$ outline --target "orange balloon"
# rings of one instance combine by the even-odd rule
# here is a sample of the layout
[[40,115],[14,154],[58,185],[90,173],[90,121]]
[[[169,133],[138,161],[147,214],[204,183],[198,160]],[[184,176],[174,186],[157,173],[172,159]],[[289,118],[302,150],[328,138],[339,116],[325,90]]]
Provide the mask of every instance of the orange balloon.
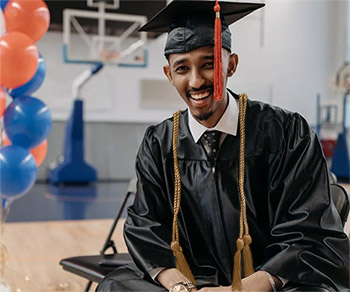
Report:
[[[42,143],[35,147],[29,150],[30,152],[33,156],[35,160],[36,164],[37,168],[38,167],[41,165],[45,158],[47,153],[48,144],[47,143],[47,139],[45,139]],[[5,136],[4,138],[4,142],[3,146],[6,146],[11,145],[11,141]]]
[[0,118],[2,117],[6,108],[6,96],[1,86],[0,87]]
[[24,33],[30,37],[35,43],[45,34],[48,29],[50,21],[50,13],[47,6],[45,2],[41,0],[11,0],[6,6],[4,13],[5,18],[6,28],[8,32],[20,32]]
[[36,162],[36,166],[38,167],[41,165],[45,158],[47,153],[48,145],[46,138],[44,141],[37,146],[31,149],[30,148],[30,152],[33,156]]
[[22,33],[14,32],[4,34],[0,38],[0,84],[1,84],[8,88],[15,88],[28,82],[33,77],[37,70],[39,53],[37,48],[29,37]]
[[6,136],[4,137],[3,146],[7,146],[11,145],[11,141],[9,141],[9,140]]

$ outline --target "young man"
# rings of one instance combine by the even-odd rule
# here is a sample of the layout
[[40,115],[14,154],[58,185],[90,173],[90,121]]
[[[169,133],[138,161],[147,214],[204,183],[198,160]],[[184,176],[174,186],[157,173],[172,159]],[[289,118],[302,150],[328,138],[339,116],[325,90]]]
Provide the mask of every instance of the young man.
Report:
[[[305,120],[299,115],[255,101],[247,100],[245,95],[238,95],[226,88],[227,79],[233,75],[238,65],[238,56],[231,53],[231,36],[228,25],[262,6],[258,4],[223,2],[220,7],[215,6],[216,12],[221,8],[220,14],[213,12],[214,1],[183,1],[175,0],[144,26],[144,30],[169,31],[164,53],[169,63],[164,68],[164,73],[188,106],[187,110],[176,113],[174,117],[148,129],[137,157],[138,192],[133,206],[129,209],[124,231],[126,243],[135,264],[117,269],[98,285],[97,291],[230,291],[234,290],[251,291],[336,291],[349,289],[349,242],[342,230],[341,221],[330,197],[327,167],[319,142]],[[219,28],[216,17],[222,19],[222,43],[219,50],[222,54],[222,84],[224,89],[221,94],[216,86],[221,83],[216,75],[218,50],[214,49],[214,21]]]

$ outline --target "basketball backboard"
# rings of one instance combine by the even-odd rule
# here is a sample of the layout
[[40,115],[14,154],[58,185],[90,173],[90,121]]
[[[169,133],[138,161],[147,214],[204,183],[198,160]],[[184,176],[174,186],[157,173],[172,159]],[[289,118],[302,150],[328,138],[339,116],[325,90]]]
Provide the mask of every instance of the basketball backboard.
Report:
[[119,6],[119,1],[114,0],[109,2],[94,0],[88,0],[88,6],[98,8],[98,11],[94,11],[71,9],[65,9],[63,12],[63,60],[67,63],[83,63],[90,64],[103,62],[104,63],[130,67],[143,67],[147,66],[147,52],[145,48],[147,40],[147,34],[144,32],[138,32],[139,27],[143,25],[147,20],[147,16],[106,12],[105,9],[117,9]]

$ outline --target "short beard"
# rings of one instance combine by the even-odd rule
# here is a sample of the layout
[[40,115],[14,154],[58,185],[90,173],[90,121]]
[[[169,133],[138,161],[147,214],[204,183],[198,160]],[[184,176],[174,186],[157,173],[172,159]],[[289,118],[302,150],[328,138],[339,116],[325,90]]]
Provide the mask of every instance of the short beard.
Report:
[[214,111],[210,111],[206,113],[197,114],[199,115],[194,115],[195,118],[199,121],[205,121],[209,119],[214,113]]

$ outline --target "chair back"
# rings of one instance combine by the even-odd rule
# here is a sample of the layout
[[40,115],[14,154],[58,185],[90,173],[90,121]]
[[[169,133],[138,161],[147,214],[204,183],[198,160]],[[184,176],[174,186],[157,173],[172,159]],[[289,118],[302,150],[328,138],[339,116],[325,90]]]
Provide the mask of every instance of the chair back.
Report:
[[330,185],[330,190],[333,201],[337,210],[340,215],[343,225],[344,226],[348,218],[349,212],[349,207],[350,202],[349,195],[346,189],[342,186],[338,184],[334,183]]

